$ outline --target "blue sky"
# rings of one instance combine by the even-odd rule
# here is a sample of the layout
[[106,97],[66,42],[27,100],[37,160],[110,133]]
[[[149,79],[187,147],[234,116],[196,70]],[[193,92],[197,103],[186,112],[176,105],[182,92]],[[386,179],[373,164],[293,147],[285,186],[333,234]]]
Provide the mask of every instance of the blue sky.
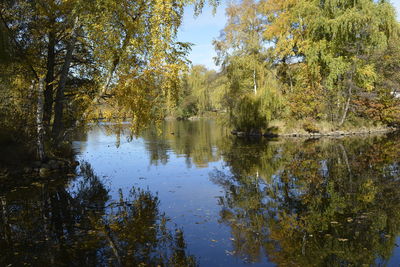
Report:
[[211,7],[205,7],[202,12],[198,17],[194,17],[193,7],[186,7],[183,22],[178,34],[179,41],[181,41],[193,43],[192,50],[189,57],[193,64],[203,64],[209,68],[216,69],[213,59],[216,55],[212,43],[212,41],[218,37],[221,30],[224,28],[226,21],[225,15],[226,1],[221,1],[221,5],[219,5],[214,16]]
[[[194,17],[193,8],[191,7],[186,8],[182,26],[178,34],[178,40],[184,42],[189,42],[194,44],[189,57],[193,64],[201,64],[211,69],[219,69],[215,66],[213,58],[216,56],[212,43],[212,41],[218,37],[226,22],[225,9],[229,0],[222,0],[220,6],[218,7],[215,15],[212,14],[212,7],[205,7],[201,15],[195,18]],[[396,8],[399,21],[400,19],[400,0],[392,0],[392,2]]]

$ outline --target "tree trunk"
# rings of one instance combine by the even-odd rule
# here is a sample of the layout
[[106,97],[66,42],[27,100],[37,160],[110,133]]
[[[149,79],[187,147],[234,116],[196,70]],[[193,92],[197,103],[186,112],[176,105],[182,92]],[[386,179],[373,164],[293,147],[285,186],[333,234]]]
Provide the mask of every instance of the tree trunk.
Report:
[[0,201],[2,209],[2,213],[3,221],[2,223],[4,228],[2,229],[3,235],[2,237],[4,241],[5,241],[10,244],[11,239],[10,238],[11,234],[10,233],[11,226],[10,225],[8,219],[9,218],[7,208],[7,200],[5,196],[0,196]]
[[54,69],[55,63],[55,45],[56,41],[55,34],[52,30],[48,36],[49,40],[47,56],[47,66],[46,83],[46,87],[44,93],[44,106],[43,123],[47,133],[47,131],[50,125],[50,121],[52,116],[53,96]]
[[77,16],[74,22],[71,38],[67,44],[65,60],[64,61],[61,72],[60,77],[59,83],[57,89],[55,102],[54,113],[54,120],[52,132],[53,134],[53,138],[57,139],[59,136],[63,127],[62,122],[63,117],[64,99],[64,95],[65,87],[69,72],[71,62],[76,40],[76,33],[78,26],[78,18]]
[[256,75],[256,71],[254,68],[253,73],[253,77],[254,91],[255,96],[257,94],[257,90]]
[[36,114],[37,134],[37,152],[38,158],[41,162],[45,159],[44,138],[43,114],[44,105],[43,103],[43,99],[44,83],[45,83],[44,78],[40,78],[39,81],[38,88],[38,92],[37,109]]
[[[349,87],[348,94],[348,98],[346,102],[344,110],[343,115],[339,124],[339,126],[342,126],[345,121],[346,120],[349,108],[352,94],[352,84],[350,84]],[[352,81],[349,82],[352,83]]]
[[[86,119],[90,111],[90,108],[95,105],[99,104],[100,101],[107,93],[111,84],[112,79],[117,68],[120,62],[121,57],[129,43],[131,39],[131,34],[129,31],[126,35],[126,37],[123,42],[121,47],[120,52],[115,54],[111,69],[109,71],[105,82],[101,88],[99,92],[92,101],[91,104],[87,110],[83,113],[81,119],[76,121],[76,126],[78,125]],[[146,6],[145,2],[143,2],[140,7],[138,12],[135,17],[132,18],[132,22],[133,22],[140,18],[145,10]]]
[[80,121],[84,121],[87,117],[91,109],[90,108],[98,104],[99,104],[101,98],[105,96],[106,95],[108,90],[111,83],[111,80],[113,76],[117,66],[117,62],[116,64],[114,61],[112,69],[111,68],[107,76],[106,81],[101,88],[99,92],[92,101],[89,107],[83,114],[80,120],[77,120],[77,125],[79,125]]
[[115,255],[117,261],[117,265],[115,266],[122,266],[122,263],[120,255],[118,251],[118,249],[115,242],[114,241],[112,236],[111,229],[108,224],[105,224],[104,228],[105,232],[105,235],[108,242],[112,250],[114,255]]
[[99,92],[92,101],[90,106],[89,107],[83,114],[80,120],[77,120],[76,124],[79,125],[81,121],[84,121],[87,117],[89,113],[91,107],[95,106],[95,105],[99,104],[100,100],[106,95],[111,85],[112,78],[114,77],[114,74],[120,62],[121,56],[124,52],[129,43],[130,39],[130,35],[128,35],[124,40],[123,44],[122,45],[120,53],[116,54],[113,60],[112,65],[107,75],[105,82],[102,86]]

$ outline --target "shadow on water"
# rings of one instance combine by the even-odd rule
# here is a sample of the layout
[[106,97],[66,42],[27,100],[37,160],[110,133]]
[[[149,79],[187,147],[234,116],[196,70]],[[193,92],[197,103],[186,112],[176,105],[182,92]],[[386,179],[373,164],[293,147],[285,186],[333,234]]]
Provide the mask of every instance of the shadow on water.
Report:
[[25,186],[15,188],[10,191],[0,191],[1,218],[0,223],[0,266],[20,266],[24,265],[47,266],[185,266],[197,266],[195,257],[186,253],[186,243],[181,229],[167,227],[168,217],[159,210],[159,200],[157,196],[149,191],[133,188],[127,197],[120,192],[120,198],[114,202],[110,200],[109,191],[105,186],[103,181],[95,174],[89,163],[83,162],[76,177],[49,177]]

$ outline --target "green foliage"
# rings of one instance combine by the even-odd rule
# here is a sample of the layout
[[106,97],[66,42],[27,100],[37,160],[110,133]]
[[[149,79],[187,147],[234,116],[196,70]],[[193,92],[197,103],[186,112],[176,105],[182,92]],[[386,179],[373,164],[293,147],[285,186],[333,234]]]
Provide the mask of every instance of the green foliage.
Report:
[[223,102],[225,86],[223,81],[225,77],[221,74],[216,73],[214,70],[208,70],[204,65],[195,65],[190,70],[190,71],[183,76],[183,84],[181,94],[178,100],[178,104],[175,108],[174,113],[176,117],[185,119],[192,116],[201,115],[207,112],[223,109]]
[[350,118],[359,117],[367,118],[391,125],[398,124],[399,117],[398,100],[394,96],[398,90],[398,58],[400,53],[397,47],[400,30],[399,24],[396,20],[393,6],[389,2],[367,0],[344,3],[340,0],[324,1],[292,0],[264,0],[260,1],[244,0],[229,4],[226,12],[228,21],[218,40],[213,41],[218,55],[217,61],[222,67],[222,72],[228,79],[225,101],[227,107],[232,111],[244,97],[252,93],[261,99],[260,112],[265,115],[268,121],[276,119],[299,120],[310,118],[316,121],[327,121],[340,127]]
[[386,1],[378,1],[367,0],[344,3],[336,0],[324,2],[312,1],[270,0],[260,2],[260,14],[268,18],[270,23],[265,26],[264,37],[274,43],[270,49],[273,60],[282,62],[284,74],[284,82],[291,87],[287,97],[294,100],[291,109],[294,116],[301,118],[309,116],[318,119],[327,119],[342,124],[351,111],[352,101],[356,96],[375,93],[374,99],[379,89],[376,85],[383,73],[375,67],[377,62],[369,57],[375,53],[381,53],[386,50],[391,39],[397,37],[399,28],[392,5]]
[[198,111],[197,100],[195,96],[190,95],[185,97],[184,97],[179,105],[176,109],[174,115],[179,119],[187,119],[198,114]]
[[266,128],[269,120],[280,118],[285,113],[284,102],[281,92],[281,84],[278,80],[269,60],[265,42],[261,34],[263,30],[262,26],[264,22],[258,11],[259,2],[251,0],[247,0],[236,3],[230,3],[227,9],[228,22],[223,30],[219,39],[214,41],[214,45],[218,55],[217,62],[221,65],[228,82],[224,99],[225,106],[230,110],[231,120],[235,128],[245,131],[259,131]]
[[260,112],[265,116],[268,121],[275,119],[279,119],[284,118],[287,114],[287,110],[286,105],[288,101],[284,97],[280,89],[281,84],[274,76],[270,74],[265,76],[261,84],[261,87],[257,93],[256,97],[259,99],[261,103],[260,108]]
[[255,133],[257,134],[261,132],[261,130],[267,128],[268,124],[268,121],[265,114],[261,113],[261,103],[260,99],[253,96],[245,96],[238,101],[231,114],[231,122],[234,128],[238,131],[248,133]]

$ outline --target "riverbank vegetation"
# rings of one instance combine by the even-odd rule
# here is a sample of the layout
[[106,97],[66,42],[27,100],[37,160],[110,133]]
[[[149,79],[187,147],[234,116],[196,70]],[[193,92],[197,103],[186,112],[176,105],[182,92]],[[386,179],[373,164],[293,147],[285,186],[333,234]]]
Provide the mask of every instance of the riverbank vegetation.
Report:
[[185,114],[196,115],[212,110],[221,110],[226,111],[232,126],[238,131],[251,132],[268,131],[269,126],[278,126],[284,131],[301,129],[307,132],[324,132],[345,129],[398,126],[400,122],[400,100],[399,96],[400,80],[400,72],[399,26],[393,6],[387,1],[308,1],[304,0],[292,1],[263,1],[245,0],[230,4],[226,11],[228,21],[219,38],[213,42],[218,55],[216,59],[222,69],[218,74],[201,66],[194,66],[184,80],[188,86],[178,108],[179,112]]
[[193,4],[197,14],[205,4],[218,5],[219,1],[205,1],[201,0],[139,1],[55,1],[51,0],[29,1],[3,1],[0,5],[0,128],[0,143],[19,145],[26,155],[31,155],[42,161],[64,154],[69,149],[65,141],[74,129],[93,119],[103,118],[116,121],[130,120],[132,132],[136,133],[152,122],[161,120],[168,115],[185,118],[218,112],[224,113],[232,128],[248,133],[257,133],[286,129],[294,125],[308,132],[343,129],[361,125],[398,126],[400,121],[400,69],[399,26],[392,4],[388,1],[363,0],[350,2],[337,0],[321,1],[297,0],[246,0],[230,3],[226,11],[227,23],[220,36],[214,42],[220,71],[208,70],[202,66],[190,66],[187,56],[191,44],[179,42],[176,37],[186,7]]

